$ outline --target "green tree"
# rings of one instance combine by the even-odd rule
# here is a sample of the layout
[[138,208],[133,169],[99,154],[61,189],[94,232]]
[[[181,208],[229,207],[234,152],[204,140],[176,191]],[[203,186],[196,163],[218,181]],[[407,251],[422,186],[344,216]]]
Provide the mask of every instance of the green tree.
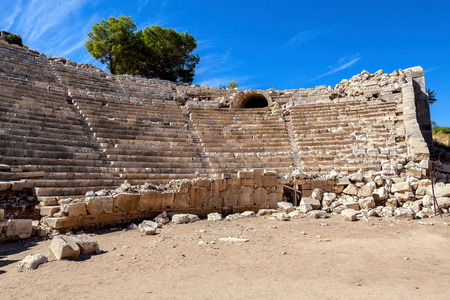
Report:
[[122,16],[118,18],[110,17],[107,21],[103,19],[100,23],[95,23],[92,27],[92,31],[88,33],[88,40],[85,44],[87,50],[94,58],[107,65],[107,67],[112,74],[118,74],[117,69],[123,69],[123,66],[129,64],[133,54],[132,41],[136,30],[136,26],[131,17]]
[[428,95],[429,103],[430,105],[434,103],[438,100],[436,97],[437,93],[435,93],[435,90],[431,90],[430,88],[427,88],[426,91]]
[[12,34],[8,34],[6,37],[7,42],[10,44],[14,44],[18,45],[22,47],[24,47],[22,39],[20,35]]
[[228,84],[228,88],[234,89],[234,88],[238,87],[238,83],[235,79]]
[[92,28],[92,32],[88,33],[89,40],[86,43],[87,50],[97,59],[102,63],[107,63],[108,68],[112,74],[131,74],[144,76],[150,78],[159,77],[157,78],[173,81],[192,83],[195,73],[195,67],[198,63],[200,59],[198,55],[192,53],[196,49],[197,43],[194,37],[186,32],[179,33],[171,28],[165,28],[155,25],[136,32],[136,26],[130,17],[121,17],[117,19],[111,16],[108,21],[102,20],[100,24],[96,23]]

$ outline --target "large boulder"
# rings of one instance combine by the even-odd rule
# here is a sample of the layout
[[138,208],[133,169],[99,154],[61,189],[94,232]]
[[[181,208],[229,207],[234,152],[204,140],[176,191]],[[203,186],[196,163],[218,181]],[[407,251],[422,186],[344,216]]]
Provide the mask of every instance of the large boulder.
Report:
[[349,221],[356,221],[357,219],[356,215],[358,214],[358,211],[357,211],[353,209],[344,209],[341,213],[342,217],[343,215],[344,220]]
[[58,236],[54,237],[49,247],[50,249],[58,260],[65,258],[77,258],[80,254],[80,248],[72,237],[63,235]]
[[95,253],[99,253],[100,251],[98,243],[95,239],[88,235],[84,234],[79,234],[81,235],[77,235],[73,236],[73,239],[80,249],[80,253],[83,255],[87,255]]
[[294,207],[292,203],[286,202],[278,202],[277,205],[280,212],[288,213],[292,211],[294,211]]
[[314,209],[320,209],[321,204],[319,200],[311,197],[302,197],[300,204],[301,207],[303,203],[304,204],[308,204]]
[[410,219],[414,219],[415,217],[415,212],[410,208],[400,207],[396,209],[395,208],[394,215],[397,218]]
[[189,214],[176,214],[172,216],[172,223],[175,224],[182,224],[189,223]]
[[6,237],[13,238],[17,237],[21,239],[29,238],[32,234],[32,220],[30,219],[9,219],[7,222]]
[[336,198],[336,194],[334,193],[324,193],[323,195],[322,202],[323,206],[327,206],[327,207],[331,206],[331,205]]
[[145,220],[138,226],[140,230],[140,231],[146,235],[154,235],[156,234],[156,230],[158,227],[158,223],[149,220]]

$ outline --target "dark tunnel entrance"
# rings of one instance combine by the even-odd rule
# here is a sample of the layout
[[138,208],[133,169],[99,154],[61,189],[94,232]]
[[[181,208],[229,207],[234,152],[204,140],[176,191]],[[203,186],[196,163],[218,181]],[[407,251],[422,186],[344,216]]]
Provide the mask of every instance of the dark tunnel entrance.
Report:
[[240,108],[261,108],[268,107],[268,102],[265,96],[260,94],[248,94],[243,97]]

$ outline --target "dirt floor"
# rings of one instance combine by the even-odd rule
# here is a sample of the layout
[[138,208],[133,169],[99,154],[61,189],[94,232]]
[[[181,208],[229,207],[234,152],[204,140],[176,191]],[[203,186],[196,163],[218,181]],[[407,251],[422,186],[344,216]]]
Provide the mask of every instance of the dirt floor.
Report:
[[[138,230],[109,229],[95,234],[103,253],[73,261],[51,261],[40,266],[37,270],[20,273],[16,270],[17,262],[29,254],[46,253],[51,240],[29,240],[25,242],[0,245],[0,299],[232,299],[303,299],[307,298],[340,299],[449,299],[450,279],[450,218],[435,218],[422,221],[394,221],[376,219],[347,222],[337,216],[330,219],[297,219],[285,222],[260,218],[251,218],[228,221],[201,221],[196,223],[180,225],[166,225],[154,236],[142,236]],[[224,237],[248,238],[249,242],[225,242],[218,240]]]

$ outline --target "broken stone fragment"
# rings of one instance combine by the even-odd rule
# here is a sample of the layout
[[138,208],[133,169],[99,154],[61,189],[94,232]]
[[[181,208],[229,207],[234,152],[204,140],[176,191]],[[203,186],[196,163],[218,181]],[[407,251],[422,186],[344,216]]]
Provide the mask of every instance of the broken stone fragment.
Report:
[[32,233],[32,220],[30,219],[9,219],[6,223],[7,226],[6,231],[6,237],[10,237],[12,238],[17,237],[21,239],[25,239],[30,237]]
[[218,213],[211,213],[207,215],[207,220],[211,221],[215,221],[222,220],[222,215]]
[[224,219],[229,220],[233,220],[243,218],[240,213],[234,213],[236,214],[231,214],[225,217],[227,218]]
[[229,237],[225,238],[219,238],[218,241],[225,242],[247,242],[250,240],[243,238],[238,238]]
[[4,209],[1,209],[0,207],[0,221],[4,219]]
[[343,205],[349,209],[359,210],[360,208],[358,202],[351,200],[345,200],[344,202],[343,200]]
[[336,198],[336,194],[334,193],[325,193],[323,194],[322,203],[323,205],[328,207],[331,206],[331,205]]
[[274,217],[279,221],[287,221],[289,220],[289,216],[286,213],[282,212],[278,212],[280,213],[275,213],[271,215]]
[[17,268],[19,272],[29,271],[35,269],[41,264],[48,262],[48,257],[42,254],[38,254],[34,255],[27,255],[23,260],[19,262]]
[[320,201],[322,200],[323,196],[323,190],[319,189],[320,188],[315,188],[312,193],[311,196],[311,198],[316,199]]
[[344,220],[349,221],[355,221],[357,220],[356,215],[359,213],[356,210],[352,209],[346,209],[342,211],[341,214],[343,216]]
[[200,218],[196,215],[192,214],[188,214],[188,217],[189,223],[192,223],[200,221]]
[[394,215],[396,218],[413,219],[415,218],[415,212],[410,208],[399,207],[394,211]]
[[300,203],[299,208],[298,206],[298,211],[302,213],[306,213],[313,210],[313,207],[308,203],[303,202],[305,203]]
[[256,215],[254,211],[246,211],[242,213],[241,212],[241,216],[246,217],[255,217]]
[[308,204],[314,209],[320,209],[320,205],[321,205],[319,200],[309,197],[302,197],[300,204],[301,207],[303,203],[304,204]]
[[311,210],[313,211],[309,211],[306,216],[309,218],[317,219],[322,218],[327,218],[327,213],[325,211],[319,210]]
[[394,183],[391,188],[391,193],[399,192],[403,192],[412,191],[411,186],[409,182],[405,181],[406,182],[402,182]]
[[79,246],[81,254],[84,255],[88,255],[93,253],[97,253],[100,251],[99,247],[98,242],[91,237],[91,236],[84,234],[79,234],[81,235],[77,235],[73,236],[75,243]]
[[358,194],[358,190],[356,186],[352,184],[349,184],[343,191],[344,194],[351,195],[356,195]]
[[67,214],[67,216],[72,217],[76,217],[82,215],[87,215],[86,206],[84,202],[80,202],[78,203],[61,204],[61,211]]
[[368,209],[373,208],[377,205],[376,204],[373,197],[364,197],[366,198],[359,199],[358,202],[360,208],[363,209]]
[[142,222],[138,227],[142,233],[145,233],[145,235],[154,235],[156,234],[156,230],[158,227],[158,223],[148,220],[146,220]]
[[79,247],[73,238],[69,236],[61,235],[62,236],[58,236],[54,237],[49,247],[50,249],[58,260],[65,258],[76,258],[78,257],[80,253],[80,249]]
[[9,182],[0,182],[0,192],[3,191],[5,191],[11,188],[12,184]]
[[277,205],[280,212],[288,213],[292,211],[294,211],[294,207],[292,203],[286,202],[278,202]]
[[301,217],[301,213],[297,210],[295,210],[293,211],[288,214],[289,218],[294,219],[302,218]]
[[277,213],[277,210],[273,209],[260,209],[257,214],[257,216],[273,215],[271,214],[276,213]]
[[189,223],[189,215],[187,214],[176,214],[172,216],[172,223],[175,224],[182,224]]

